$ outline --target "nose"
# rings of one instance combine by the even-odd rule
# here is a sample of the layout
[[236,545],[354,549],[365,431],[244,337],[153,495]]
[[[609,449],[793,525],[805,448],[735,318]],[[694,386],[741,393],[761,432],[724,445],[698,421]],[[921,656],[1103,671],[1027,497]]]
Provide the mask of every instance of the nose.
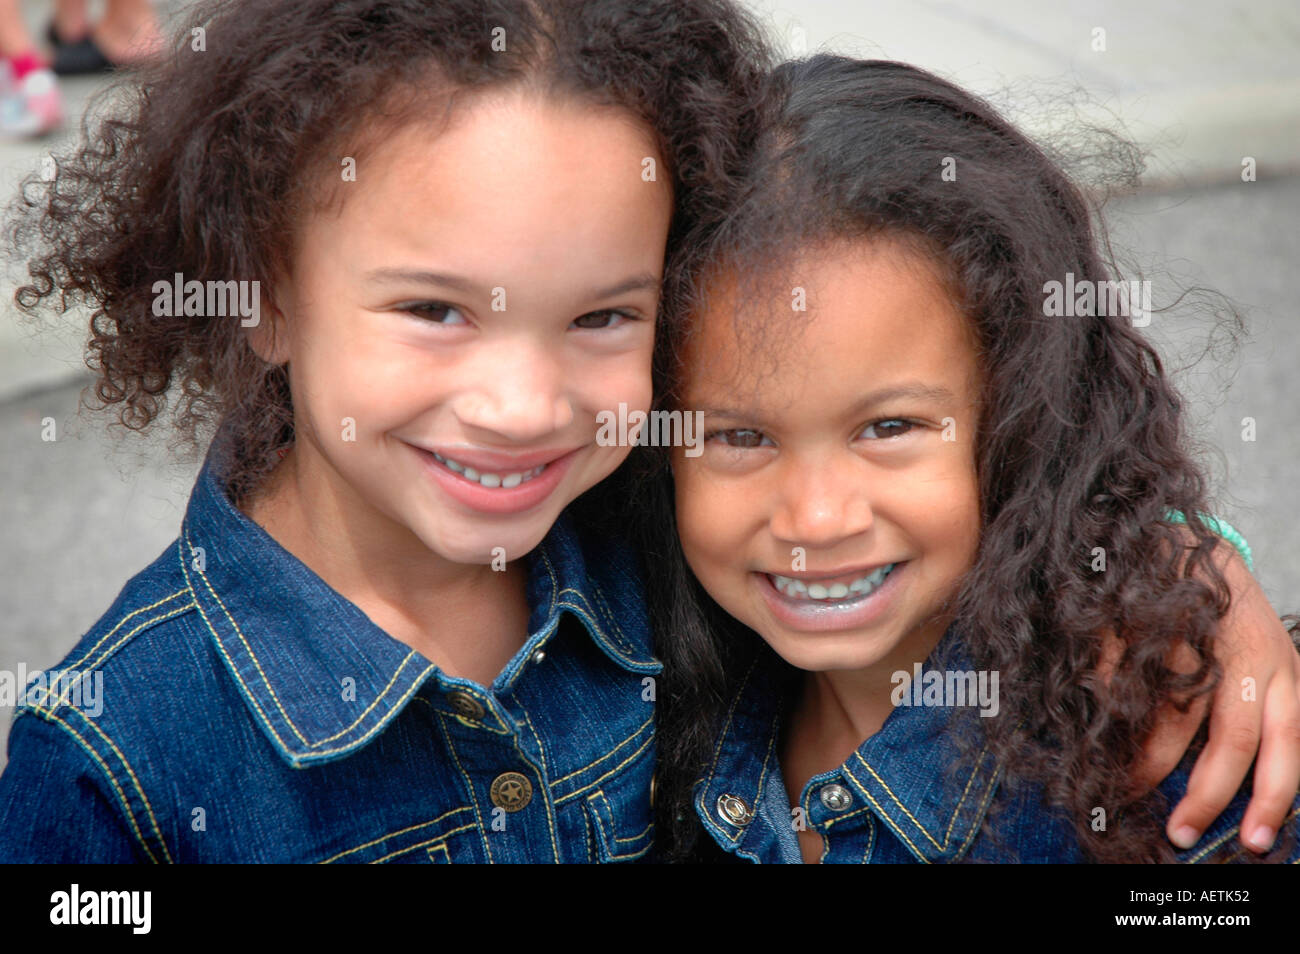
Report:
[[790,459],[780,472],[776,503],[769,521],[769,529],[774,536],[792,546],[827,549],[846,539],[869,531],[874,523],[870,475],[860,458],[847,451],[835,458]]
[[480,362],[470,372],[472,379],[453,403],[453,411],[467,429],[488,432],[498,438],[515,443],[524,443],[542,438],[570,425],[574,419],[574,408],[569,396],[567,379],[558,359],[543,346],[528,342],[510,344],[495,342],[491,347],[491,360]]

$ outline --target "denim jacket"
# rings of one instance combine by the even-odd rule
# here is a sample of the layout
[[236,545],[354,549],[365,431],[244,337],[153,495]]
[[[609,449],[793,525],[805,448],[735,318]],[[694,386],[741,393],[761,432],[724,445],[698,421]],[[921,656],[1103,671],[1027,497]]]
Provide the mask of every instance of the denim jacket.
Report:
[[[695,786],[696,814],[728,860],[758,863],[802,863],[795,823],[821,834],[823,863],[1072,863],[1086,860],[1065,812],[1044,804],[1041,789],[1032,785],[1007,786],[992,756],[981,745],[980,718],[974,709],[940,705],[896,705],[878,732],[869,738],[837,769],[814,776],[803,788],[797,806],[790,805],[779,762],[781,724],[792,703],[790,668],[760,642],[736,692],[710,764]],[[1250,795],[1243,790],[1193,848],[1177,855],[1182,863],[1233,861],[1243,851],[1236,837]],[[924,666],[922,672],[972,671],[952,629]],[[1171,809],[1184,794],[1193,759],[1189,757],[1159,786]],[[1300,802],[1298,798],[1275,845],[1289,837],[1288,862],[1300,862]],[[959,725],[975,745],[963,747],[956,732]],[[906,690],[899,699],[924,701],[919,691]]]
[[[45,680],[31,685],[13,715],[7,768],[0,780],[0,862],[609,862],[642,858],[652,845],[651,805],[654,759],[653,678],[663,667],[653,656],[639,578],[626,549],[581,539],[564,516],[528,558],[529,636],[489,687],[444,674],[427,659],[387,634],[232,505],[210,455],[192,493],[179,538],[158,560],[128,583],[113,606]],[[78,680],[94,678],[102,688],[96,713]]]

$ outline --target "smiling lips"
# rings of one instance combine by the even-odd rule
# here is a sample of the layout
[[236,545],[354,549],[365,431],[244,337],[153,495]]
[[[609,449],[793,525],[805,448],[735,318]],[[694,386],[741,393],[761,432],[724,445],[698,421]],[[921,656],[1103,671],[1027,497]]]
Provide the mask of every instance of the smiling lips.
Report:
[[826,632],[850,630],[871,625],[886,617],[900,598],[909,560],[877,566],[873,569],[863,568],[832,576],[794,578],[759,571],[753,574],[759,593],[773,616],[783,625],[803,632]]
[[573,460],[583,448],[546,450],[524,455],[511,455],[472,449],[454,449],[454,455],[410,445],[439,486],[452,498],[469,509],[486,514],[514,514],[532,509],[547,499],[558,486]]
[[524,471],[502,474],[480,472],[468,465],[434,452],[432,452],[435,459],[453,471],[460,474],[468,480],[479,482],[482,486],[494,489],[500,487],[508,489],[518,486],[540,475],[547,465],[543,464]]
[[892,563],[877,568],[873,571],[852,576],[840,575],[841,579],[829,578],[814,582],[769,573],[776,589],[784,595],[793,599],[830,600],[865,597],[876,590],[896,565]]

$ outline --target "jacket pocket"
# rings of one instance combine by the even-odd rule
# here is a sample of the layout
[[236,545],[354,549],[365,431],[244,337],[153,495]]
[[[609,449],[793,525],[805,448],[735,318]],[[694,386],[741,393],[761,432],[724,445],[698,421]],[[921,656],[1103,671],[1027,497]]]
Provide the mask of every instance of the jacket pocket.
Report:
[[653,843],[653,824],[648,812],[633,812],[631,818],[620,818],[611,805],[603,790],[599,788],[585,797],[584,804],[597,855],[596,860],[603,863],[628,861],[640,858],[648,852]]

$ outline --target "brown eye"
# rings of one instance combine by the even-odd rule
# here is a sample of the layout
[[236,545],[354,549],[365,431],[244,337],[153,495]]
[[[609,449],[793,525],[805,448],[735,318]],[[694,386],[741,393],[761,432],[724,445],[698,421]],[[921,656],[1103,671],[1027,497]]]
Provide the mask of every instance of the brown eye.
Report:
[[907,433],[913,429],[915,425],[909,421],[898,419],[888,419],[875,422],[867,426],[861,433],[869,439],[879,439],[897,437]]
[[429,323],[448,325],[456,325],[468,323],[460,311],[453,306],[439,302],[419,302],[408,305],[402,306],[402,310]]
[[580,328],[597,330],[616,327],[627,321],[632,320],[632,317],[620,311],[606,310],[586,314],[574,320],[573,325]]
[[719,437],[725,445],[738,448],[752,448],[762,446],[767,439],[765,435],[758,431],[751,429],[732,429],[718,432],[713,436]]

